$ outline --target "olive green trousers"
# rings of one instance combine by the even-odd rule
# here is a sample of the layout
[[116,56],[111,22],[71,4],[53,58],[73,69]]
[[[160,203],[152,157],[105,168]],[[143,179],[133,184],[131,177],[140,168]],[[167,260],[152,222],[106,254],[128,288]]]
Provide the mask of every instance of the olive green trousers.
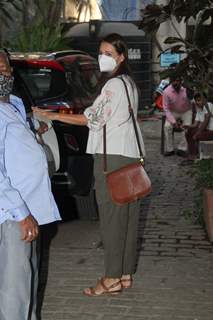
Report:
[[[95,185],[97,201],[99,210],[100,223],[101,233],[104,249],[105,277],[118,278],[125,274],[131,274],[135,273],[137,254],[137,246],[138,224],[140,205],[140,201],[136,201],[130,204],[120,206],[113,203],[110,198],[105,181],[105,176],[103,172],[103,155],[94,155],[94,162]],[[137,160],[134,159],[118,155],[107,155],[107,168],[109,172]]]

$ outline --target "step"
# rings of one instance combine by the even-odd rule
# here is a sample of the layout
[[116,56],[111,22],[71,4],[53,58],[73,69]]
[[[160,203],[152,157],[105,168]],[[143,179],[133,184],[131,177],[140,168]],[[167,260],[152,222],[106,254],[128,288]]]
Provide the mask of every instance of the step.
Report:
[[213,141],[200,141],[199,144],[199,158],[202,159],[208,159],[213,158]]

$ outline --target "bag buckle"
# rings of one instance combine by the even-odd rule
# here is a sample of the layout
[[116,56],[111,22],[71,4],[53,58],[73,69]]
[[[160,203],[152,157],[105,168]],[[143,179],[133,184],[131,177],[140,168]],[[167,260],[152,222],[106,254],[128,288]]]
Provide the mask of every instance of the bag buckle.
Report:
[[140,162],[143,167],[145,163],[144,158],[141,157],[139,160],[139,162]]

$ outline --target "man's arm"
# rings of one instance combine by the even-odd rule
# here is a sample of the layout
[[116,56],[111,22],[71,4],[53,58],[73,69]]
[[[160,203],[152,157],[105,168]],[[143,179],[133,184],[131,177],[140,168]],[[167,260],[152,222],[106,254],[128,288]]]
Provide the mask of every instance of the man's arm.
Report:
[[197,139],[197,136],[205,130],[208,126],[209,121],[211,117],[211,115],[212,114],[209,113],[205,114],[205,117],[203,122],[200,122],[200,125],[197,131],[194,135],[193,138],[196,139]]
[[169,98],[169,97],[165,91],[163,94],[163,109],[164,109],[167,121],[174,125],[176,124],[176,120],[172,113],[171,112],[169,108],[170,103]]
[[196,119],[193,124],[189,125],[183,125],[183,128],[188,129],[198,128],[201,122],[200,121],[196,121]]
[[35,219],[31,215],[29,210],[24,202],[21,197],[18,191],[12,187],[10,183],[8,178],[3,174],[1,166],[0,167],[0,195],[1,211],[0,215],[8,214],[11,216],[11,220],[16,221],[19,223],[21,231],[21,239],[28,242],[33,240],[37,237],[38,233],[38,225]]

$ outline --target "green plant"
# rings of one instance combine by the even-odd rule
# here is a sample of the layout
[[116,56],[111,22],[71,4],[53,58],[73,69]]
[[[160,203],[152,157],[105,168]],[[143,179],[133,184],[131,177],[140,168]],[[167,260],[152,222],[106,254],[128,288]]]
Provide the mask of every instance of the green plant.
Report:
[[196,183],[197,188],[200,189],[206,188],[209,189],[213,189],[213,159],[204,159],[206,160],[201,160],[196,163],[193,167],[192,173],[195,177]]
[[63,29],[61,25],[61,19],[63,7],[64,0],[51,0],[47,1],[37,0],[32,1],[30,0],[17,0],[22,2],[22,17],[20,23],[22,20],[22,27],[13,32],[13,37],[9,41],[5,41],[4,45],[14,50],[26,52],[27,51],[43,51],[60,50],[67,49],[71,46],[68,45],[68,40],[63,37]]
[[36,23],[29,27],[24,29],[16,38],[11,44],[11,49],[18,50],[23,52],[30,51],[46,51],[63,50],[69,48],[67,40],[62,37],[61,32],[62,28],[61,26],[49,27],[47,26],[42,22]]
[[3,40],[4,27],[9,27],[10,23],[14,22],[13,21],[13,14],[10,12],[14,9],[16,11],[21,11],[21,7],[20,5],[22,2],[22,0],[0,0],[0,19],[1,23],[0,32],[0,46],[2,46],[4,41]]
[[196,224],[204,225],[203,213],[202,196],[202,192],[199,190],[195,190],[194,197],[194,203],[193,208],[188,209],[184,209],[182,213],[183,217],[187,220]]
[[186,219],[191,221],[194,223],[198,223],[204,225],[203,212],[203,189],[205,188],[209,189],[213,189],[213,159],[204,159],[206,160],[201,160],[194,164],[193,168],[187,173],[191,176],[194,177],[195,181],[194,194],[194,204],[192,209],[187,209],[183,211],[183,215]]
[[[185,58],[176,66],[176,72],[184,77],[184,81],[187,87],[195,88],[199,90],[204,90],[213,92],[213,82],[212,75],[213,61],[212,57],[213,49],[213,35],[212,31],[213,25],[213,0],[168,0],[166,4],[157,5],[157,4],[148,5],[142,12],[142,19],[138,28],[142,28],[147,34],[151,35],[156,42],[160,51],[163,52],[161,45],[156,39],[156,34],[161,24],[167,21],[169,21],[177,36],[169,37],[163,42],[167,45],[167,49],[173,53],[181,53],[185,55]],[[185,22],[188,30],[187,35],[183,36],[179,31],[176,24],[181,22]],[[193,27],[191,28],[187,25],[193,20]],[[174,68],[170,71],[174,73]]]
[[86,20],[86,19],[88,12],[91,17],[92,13],[92,5],[91,0],[74,0],[75,5],[77,10],[78,15],[77,17],[77,21],[80,21],[80,18],[83,12],[84,12],[84,20]]
[[8,21],[12,21],[13,19],[13,18],[10,11],[11,11],[11,8],[13,8],[19,11],[21,10],[20,7],[21,0],[0,0],[0,11],[1,23],[8,26]]

